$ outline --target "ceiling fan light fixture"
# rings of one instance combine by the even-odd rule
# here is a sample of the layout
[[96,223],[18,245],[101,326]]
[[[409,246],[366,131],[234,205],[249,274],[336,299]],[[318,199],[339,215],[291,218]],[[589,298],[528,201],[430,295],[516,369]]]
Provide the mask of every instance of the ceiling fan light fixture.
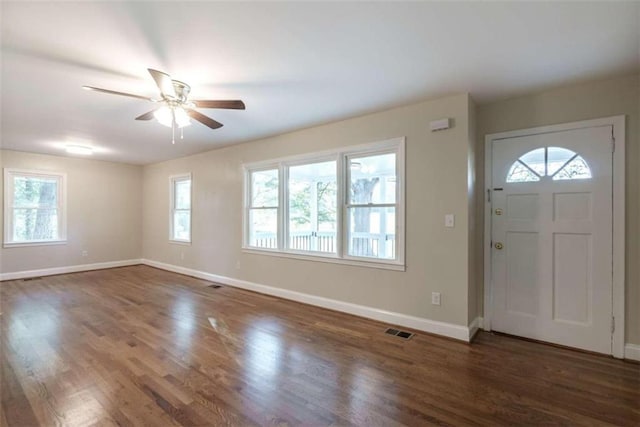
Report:
[[65,147],[66,152],[71,154],[86,155],[92,155],[94,150],[90,147],[86,146],[70,144],[67,144]]
[[191,124],[189,115],[187,113],[182,107],[175,107],[163,106],[154,112],[154,116],[158,121],[161,124],[168,127],[173,127],[174,120],[175,118],[175,123],[178,128],[182,128]]
[[190,125],[191,124],[189,115],[187,113],[184,108],[180,107],[176,107],[175,109],[174,107],[174,115],[176,123],[179,128]]
[[173,123],[173,115],[171,110],[168,106],[163,106],[154,112],[154,116],[158,121],[161,124],[168,127],[172,127]]

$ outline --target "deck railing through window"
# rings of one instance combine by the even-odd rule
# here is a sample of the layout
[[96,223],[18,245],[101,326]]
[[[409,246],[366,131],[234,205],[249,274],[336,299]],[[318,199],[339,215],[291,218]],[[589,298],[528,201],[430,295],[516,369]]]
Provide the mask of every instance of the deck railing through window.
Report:
[[[396,253],[395,234],[387,234],[369,233],[357,232],[350,235],[349,256],[381,258],[386,259],[395,259]],[[296,231],[289,234],[289,249],[297,251],[312,251],[330,253],[335,253],[337,250],[337,241],[335,232]],[[278,249],[276,233],[256,233],[252,239],[251,246],[261,248]]]

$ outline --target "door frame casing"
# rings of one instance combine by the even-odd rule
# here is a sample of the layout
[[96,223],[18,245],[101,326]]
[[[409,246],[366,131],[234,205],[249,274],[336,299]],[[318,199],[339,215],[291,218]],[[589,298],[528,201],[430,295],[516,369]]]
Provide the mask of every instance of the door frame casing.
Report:
[[483,330],[491,331],[492,307],[492,281],[491,260],[492,252],[491,248],[492,228],[491,203],[488,196],[492,189],[492,143],[497,140],[592,127],[612,126],[614,142],[612,179],[613,185],[612,219],[613,223],[612,236],[612,315],[615,320],[615,327],[612,336],[611,354],[617,358],[624,358],[625,322],[625,146],[626,140],[625,135],[626,115],[609,117],[558,124],[490,134],[485,136],[485,179],[484,198],[485,202],[484,219],[484,303]]

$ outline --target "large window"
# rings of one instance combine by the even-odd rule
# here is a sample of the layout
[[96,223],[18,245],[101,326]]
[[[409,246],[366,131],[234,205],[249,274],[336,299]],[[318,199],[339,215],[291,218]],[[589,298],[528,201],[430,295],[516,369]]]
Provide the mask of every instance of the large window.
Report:
[[314,257],[319,260],[396,268],[404,268],[403,198],[404,154],[404,137],[398,139],[298,157],[245,165],[245,228],[243,245],[245,249],[298,258]]
[[64,242],[66,238],[65,209],[65,174],[13,169],[5,169],[4,174],[5,189],[4,206],[4,242],[5,246],[20,245],[57,243]]
[[171,186],[171,212],[170,235],[170,240],[178,242],[189,243],[191,240],[191,174],[176,176],[172,176],[170,180]]

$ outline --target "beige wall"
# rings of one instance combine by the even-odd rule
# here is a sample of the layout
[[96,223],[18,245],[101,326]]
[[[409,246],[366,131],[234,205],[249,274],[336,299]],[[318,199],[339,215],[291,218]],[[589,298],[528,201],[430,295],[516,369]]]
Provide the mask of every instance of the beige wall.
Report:
[[[626,341],[640,344],[640,137],[640,75],[630,76],[566,87],[476,107],[467,95],[452,96],[273,137],[145,167],[0,150],[0,166],[68,172],[68,244],[59,246],[0,249],[0,273],[129,259],[144,258],[244,280],[434,320],[466,325],[482,312],[484,164],[484,134],[624,114],[627,118],[627,148]],[[406,198],[406,272],[400,272],[242,253],[242,163],[251,162],[388,139],[406,135]],[[169,175],[187,172],[194,174],[193,245],[172,244],[168,242],[169,204]],[[429,121],[445,117],[454,118],[454,128],[433,134],[428,130]],[[444,229],[444,214],[456,214],[456,228]],[[442,306],[430,305],[431,291],[442,293]]]
[[[139,259],[141,255],[141,222],[142,196],[141,192],[142,167],[101,161],[0,150],[0,167],[5,168],[18,168],[60,172],[67,172],[67,243],[62,245],[18,247],[0,249],[0,272],[5,273],[48,268],[133,259]],[[81,256],[84,249],[89,253],[86,257]]]
[[[469,218],[468,214],[469,96],[458,95],[347,120],[144,167],[143,250],[144,258],[234,278],[324,297],[465,326],[469,324],[468,311]],[[269,159],[388,139],[406,136],[406,272],[401,272],[244,253],[241,249],[242,225],[243,163]],[[193,244],[189,246],[168,243],[169,207],[169,175],[186,172],[193,173]],[[452,129],[434,133],[429,132],[429,122],[444,117],[454,118],[456,124]],[[444,228],[444,213],[456,214],[456,228]],[[431,291],[442,292],[442,306],[431,306]]]
[[[480,195],[484,185],[484,135],[492,133],[574,121],[619,115],[626,115],[626,271],[626,342],[640,344],[640,175],[638,171],[640,167],[640,75],[633,75],[624,77],[560,88],[544,92],[480,106],[477,111],[477,151],[478,179],[477,188]],[[483,267],[482,238],[476,243],[477,271],[481,274]],[[477,201],[478,219],[476,223],[478,228],[483,227],[483,200],[480,196]],[[481,304],[483,296],[481,289],[478,296],[478,311],[482,312]]]

